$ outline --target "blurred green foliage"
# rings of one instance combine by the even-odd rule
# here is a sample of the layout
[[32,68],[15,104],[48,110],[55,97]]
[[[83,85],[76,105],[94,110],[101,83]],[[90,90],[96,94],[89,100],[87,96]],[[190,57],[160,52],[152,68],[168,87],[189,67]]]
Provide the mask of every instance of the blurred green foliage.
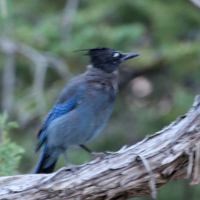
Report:
[[[70,23],[64,28],[62,24],[67,0],[54,1],[40,0],[31,1],[20,0],[16,1],[7,1],[8,17],[4,18],[0,17],[0,36],[5,36],[18,42],[26,44],[35,49],[63,59],[70,73],[63,79],[55,68],[48,68],[45,78],[43,94],[34,94],[33,87],[35,68],[34,64],[22,55],[15,54],[15,79],[14,104],[12,109],[11,118],[18,121],[21,128],[12,135],[12,140],[16,140],[26,150],[19,171],[25,173],[32,171],[38,158],[32,154],[36,139],[36,135],[45,116],[53,104],[65,83],[73,76],[84,71],[89,60],[79,53],[74,53],[73,50],[102,46],[110,47],[129,52],[139,52],[140,56],[123,64],[124,68],[133,72],[137,69],[155,69],[150,73],[144,73],[140,77],[134,78],[126,85],[120,89],[112,116],[103,132],[93,141],[88,145],[95,151],[116,151],[124,145],[132,145],[147,135],[154,133],[170,123],[178,116],[184,114],[191,106],[194,98],[200,91],[200,11],[190,1],[176,0],[131,0],[99,1],[81,0]],[[162,187],[158,193],[158,199],[166,200],[170,199],[195,200],[199,198],[199,185],[191,188],[187,182],[181,180]],[[79,164],[91,159],[90,156],[81,149],[73,149],[68,152],[71,162]],[[5,62],[5,55],[0,53],[0,72],[2,75]],[[38,108],[39,101],[37,96],[45,98],[45,108]],[[57,168],[65,165],[62,157],[58,161]],[[127,76],[120,72],[122,80],[126,80]],[[147,93],[143,96],[138,93],[148,89]],[[136,199],[151,199],[150,195]]]
[[18,128],[18,124],[15,122],[7,122],[8,117],[7,112],[3,112],[5,113],[0,114],[0,131],[1,135],[0,144],[0,176],[15,174],[15,170],[18,168],[23,152],[24,154],[24,149],[16,144],[15,142],[11,141],[9,134],[12,129],[14,128]]

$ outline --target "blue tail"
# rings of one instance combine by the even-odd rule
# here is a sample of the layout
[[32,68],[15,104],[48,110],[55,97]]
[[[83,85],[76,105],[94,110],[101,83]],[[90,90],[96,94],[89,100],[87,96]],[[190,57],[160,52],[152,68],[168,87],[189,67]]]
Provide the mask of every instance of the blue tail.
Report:
[[53,172],[55,165],[57,161],[57,158],[52,164],[47,167],[45,167],[45,164],[49,157],[50,157],[47,153],[47,145],[45,142],[42,146],[40,157],[35,169],[34,173],[36,174],[41,173],[49,173]]

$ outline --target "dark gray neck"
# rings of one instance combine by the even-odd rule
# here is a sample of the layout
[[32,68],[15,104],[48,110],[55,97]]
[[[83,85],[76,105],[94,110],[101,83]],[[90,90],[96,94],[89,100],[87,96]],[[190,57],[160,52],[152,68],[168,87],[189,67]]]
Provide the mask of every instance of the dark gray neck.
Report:
[[90,74],[91,76],[95,76],[95,75],[103,77],[101,78],[107,77],[105,78],[110,78],[117,79],[118,77],[118,71],[116,70],[110,73],[108,73],[100,69],[96,68],[95,69],[92,65],[88,65],[87,67],[87,71],[85,72],[89,75]]
[[85,74],[87,77],[87,79],[92,81],[99,82],[107,84],[111,84],[113,87],[115,91],[116,92],[117,92],[118,84],[118,72],[117,70],[110,73],[108,73],[100,69],[96,68],[95,69],[92,65],[88,65],[87,68],[87,72],[86,70]]

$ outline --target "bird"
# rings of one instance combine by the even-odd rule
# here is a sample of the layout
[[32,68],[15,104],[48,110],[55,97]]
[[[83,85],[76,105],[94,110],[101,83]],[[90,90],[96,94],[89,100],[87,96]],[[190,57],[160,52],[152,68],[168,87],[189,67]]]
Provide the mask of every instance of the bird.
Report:
[[70,166],[66,153],[67,149],[71,146],[79,146],[94,155],[96,154],[85,146],[85,145],[96,137],[104,128],[112,112],[118,88],[118,68],[124,61],[135,57],[139,55],[138,53],[124,53],[116,49],[104,47],[98,47],[94,48],[78,50],[76,51],[85,51],[84,55],[90,56],[90,63],[84,73],[76,76],[67,83],[52,108],[47,115],[39,131],[37,138],[37,142],[34,150],[36,154],[41,148],[39,158],[34,173],[49,173],[53,172],[56,163],[59,156],[63,154],[67,166]]

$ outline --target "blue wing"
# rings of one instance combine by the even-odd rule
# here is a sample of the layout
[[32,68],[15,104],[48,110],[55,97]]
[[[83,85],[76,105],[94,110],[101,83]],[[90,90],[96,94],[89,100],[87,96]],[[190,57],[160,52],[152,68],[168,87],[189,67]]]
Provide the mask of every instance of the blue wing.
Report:
[[65,103],[62,104],[56,103],[52,109],[49,112],[45,119],[43,124],[39,132],[38,137],[37,143],[34,151],[37,152],[39,150],[45,139],[47,134],[47,131],[46,131],[50,123],[55,119],[65,114],[74,109],[77,104],[78,100],[75,98],[70,98],[72,99],[68,99]]

